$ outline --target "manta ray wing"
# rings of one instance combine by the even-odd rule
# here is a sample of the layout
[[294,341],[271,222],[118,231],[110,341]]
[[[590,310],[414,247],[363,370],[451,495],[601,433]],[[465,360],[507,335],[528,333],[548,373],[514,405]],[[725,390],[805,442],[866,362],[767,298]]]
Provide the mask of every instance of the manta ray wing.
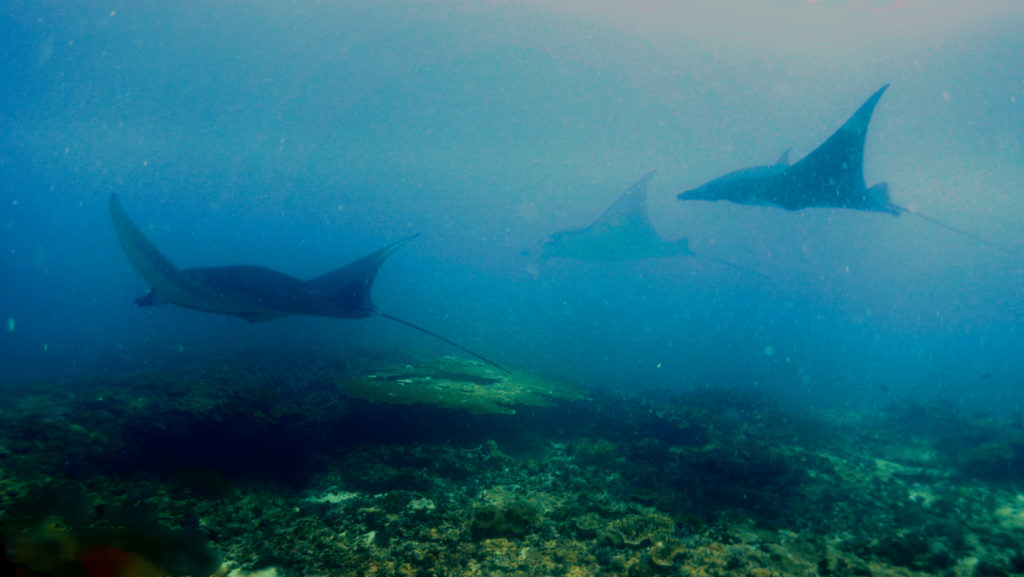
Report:
[[784,208],[795,209],[813,207],[833,207],[875,211],[892,212],[887,208],[888,196],[880,187],[867,188],[863,175],[864,148],[868,128],[874,110],[879,100],[890,85],[886,84],[877,91],[837,130],[823,143],[805,157],[784,171],[783,176],[787,193],[781,204]]
[[151,243],[128,217],[115,194],[110,194],[108,205],[117,237],[125,254],[134,268],[152,287],[147,295],[136,300],[141,307],[169,303],[189,308],[214,312],[219,312],[226,307],[231,308],[223,297],[176,267]]
[[651,171],[636,182],[594,221],[587,229],[592,229],[598,232],[604,232],[612,230],[647,231],[654,232],[649,220],[646,205],[646,199],[650,183],[656,171]]
[[306,284],[313,290],[319,293],[331,295],[353,311],[378,312],[371,299],[371,288],[381,265],[398,248],[419,236],[419,232],[399,240],[340,268],[310,280]]

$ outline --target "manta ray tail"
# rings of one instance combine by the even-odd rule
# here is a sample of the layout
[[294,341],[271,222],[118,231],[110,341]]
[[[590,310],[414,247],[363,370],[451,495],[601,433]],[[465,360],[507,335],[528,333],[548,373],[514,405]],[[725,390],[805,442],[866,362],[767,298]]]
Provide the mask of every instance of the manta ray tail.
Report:
[[1017,252],[1007,247],[987,240],[973,233],[958,228],[923,214],[901,206],[890,203],[892,209],[894,214],[908,214],[916,217],[935,225],[984,245],[1012,254],[1017,254]]
[[467,348],[449,339],[420,326],[380,311],[374,311],[380,316],[414,329],[431,336],[467,353],[496,368],[507,374],[511,374],[511,371],[478,353]]
[[770,279],[770,277],[753,269],[724,260],[702,254],[693,254],[696,256],[724,266],[725,266],[750,274],[752,274],[765,279]]
[[375,314],[427,334],[471,355],[491,365],[508,374],[511,372],[480,354],[473,351],[451,340],[422,327],[380,311],[371,301],[370,292],[380,266],[398,248],[419,236],[418,233],[399,240],[334,271],[308,281],[308,284],[316,290],[333,294],[339,299],[353,304],[367,314]]
[[696,253],[689,249],[687,237],[682,237],[666,244],[671,247],[676,251],[672,256],[681,256],[700,257],[715,263],[748,273],[756,275],[768,279],[768,276],[749,268],[724,260],[702,254]]

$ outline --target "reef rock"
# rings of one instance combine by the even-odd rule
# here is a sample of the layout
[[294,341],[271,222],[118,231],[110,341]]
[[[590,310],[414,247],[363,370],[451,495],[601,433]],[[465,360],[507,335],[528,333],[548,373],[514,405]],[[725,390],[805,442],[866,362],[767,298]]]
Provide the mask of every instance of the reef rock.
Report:
[[415,365],[403,364],[380,367],[365,376],[350,379],[341,384],[348,396],[373,402],[392,404],[422,404],[454,409],[462,409],[475,414],[515,414],[515,406],[552,406],[559,402],[581,400],[585,397],[578,387],[544,377],[520,371],[507,375],[481,363],[452,357],[444,357],[436,360],[420,362]]

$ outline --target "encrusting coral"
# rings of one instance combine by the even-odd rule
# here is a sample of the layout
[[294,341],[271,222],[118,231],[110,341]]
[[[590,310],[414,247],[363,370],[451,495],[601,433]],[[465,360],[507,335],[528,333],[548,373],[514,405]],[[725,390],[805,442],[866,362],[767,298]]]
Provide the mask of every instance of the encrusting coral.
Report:
[[675,522],[666,514],[652,510],[647,510],[642,513],[629,515],[613,521],[608,524],[606,532],[609,541],[622,543],[634,547],[671,537],[675,529]]

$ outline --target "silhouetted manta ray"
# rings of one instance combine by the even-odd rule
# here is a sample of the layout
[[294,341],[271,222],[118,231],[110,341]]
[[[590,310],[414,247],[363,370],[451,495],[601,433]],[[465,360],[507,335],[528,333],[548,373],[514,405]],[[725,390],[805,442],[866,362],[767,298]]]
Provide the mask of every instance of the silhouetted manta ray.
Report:
[[523,254],[543,260],[556,257],[569,259],[611,261],[660,257],[701,256],[715,262],[750,272],[754,272],[729,262],[697,254],[689,249],[686,236],[667,242],[654,229],[649,220],[646,202],[648,189],[655,172],[652,171],[641,178],[591,224],[583,228],[552,233]]
[[379,268],[388,256],[398,248],[419,235],[413,235],[395,242],[331,272],[306,281],[260,266],[231,266],[187,269],[178,269],[149,241],[127,216],[115,194],[110,194],[109,209],[118,239],[131,264],[151,286],[149,292],[135,301],[140,306],[171,304],[206,312],[235,316],[251,322],[267,321],[293,315],[306,315],[353,319],[377,315],[397,322],[427,334],[463,351],[505,372],[509,371],[483,356],[431,331],[380,311],[372,302],[370,292]]
[[688,246],[688,239],[683,237],[673,241],[665,241],[650,225],[646,207],[646,197],[650,182],[656,172],[652,171],[641,178],[591,224],[583,228],[558,232],[549,235],[527,252],[530,256],[545,259],[557,257],[571,259],[612,261],[636,258],[686,256],[695,256]]
[[814,207],[827,207],[886,213],[897,216],[903,213],[910,214],[981,243],[998,248],[1003,248],[977,236],[891,202],[887,183],[883,182],[870,187],[866,186],[863,174],[863,160],[866,134],[874,110],[879,100],[890,85],[886,84],[877,91],[837,130],[822,144],[795,164],[790,165],[788,149],[775,164],[741,169],[713,180],[699,187],[678,194],[677,198],[684,200],[730,201],[738,204],[772,206],[792,211]]

